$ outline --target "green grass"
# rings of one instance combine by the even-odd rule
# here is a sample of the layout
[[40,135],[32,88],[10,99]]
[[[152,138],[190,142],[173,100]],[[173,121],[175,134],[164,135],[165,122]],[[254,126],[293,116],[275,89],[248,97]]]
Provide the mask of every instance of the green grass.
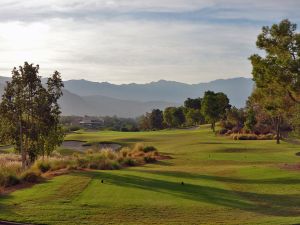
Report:
[[91,133],[80,132],[67,136],[68,140],[81,140],[89,142],[99,142],[106,141],[130,145],[140,142],[157,147],[160,152],[170,155],[172,159],[153,164],[116,171],[75,172],[71,174],[60,176],[41,184],[36,185],[31,188],[16,191],[9,195],[0,197],[0,219],[41,224],[295,224],[300,223],[300,180],[299,171],[284,170],[279,167],[285,163],[292,164],[299,163],[300,157],[294,154],[300,151],[299,146],[286,143],[277,146],[274,141],[234,141],[228,138],[215,136],[205,127],[198,130],[176,130],[152,132],[126,133],[108,131]]

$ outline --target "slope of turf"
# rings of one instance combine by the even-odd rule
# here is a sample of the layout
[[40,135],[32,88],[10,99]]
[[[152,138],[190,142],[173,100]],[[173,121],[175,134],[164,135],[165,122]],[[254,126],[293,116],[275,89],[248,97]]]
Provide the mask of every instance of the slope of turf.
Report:
[[80,133],[69,135],[66,139],[93,142],[109,141],[129,145],[138,142],[142,142],[156,146],[159,151],[170,155],[172,159],[140,167],[131,168],[118,171],[103,171],[79,172],[57,177],[44,183],[36,185],[31,188],[17,191],[9,195],[0,197],[0,220],[8,220],[42,224],[295,224],[300,223],[300,180],[299,171],[281,169],[282,165],[299,163],[300,157],[294,154],[299,151],[299,146],[286,143],[277,146],[273,141],[234,141],[224,137],[218,137],[212,134],[208,128],[204,127],[198,130],[182,130],[151,132],[127,133],[112,132]]

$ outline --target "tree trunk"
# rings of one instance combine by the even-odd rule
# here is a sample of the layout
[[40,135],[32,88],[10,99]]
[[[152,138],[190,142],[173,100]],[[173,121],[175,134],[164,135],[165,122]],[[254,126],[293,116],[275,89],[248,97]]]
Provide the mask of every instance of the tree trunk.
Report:
[[213,121],[211,125],[211,129],[212,129],[214,133],[215,131],[215,122]]
[[20,148],[22,160],[22,168],[23,170],[26,169],[26,153],[23,147],[23,134],[22,123],[20,119]]
[[276,130],[276,143],[279,144],[280,144],[280,117],[277,117]]

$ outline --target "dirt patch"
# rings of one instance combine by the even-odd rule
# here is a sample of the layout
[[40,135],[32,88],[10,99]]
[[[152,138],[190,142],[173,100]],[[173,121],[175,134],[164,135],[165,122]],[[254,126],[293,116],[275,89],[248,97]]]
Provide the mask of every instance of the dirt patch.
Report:
[[298,152],[294,155],[299,156],[300,156],[300,152]]
[[159,154],[156,158],[156,160],[165,160],[174,159],[172,157],[167,155],[163,155]]
[[64,175],[70,172],[71,171],[67,168],[63,168],[65,169],[62,169],[54,171],[49,171],[43,174],[42,177],[48,179],[52,178],[56,176]]
[[4,188],[0,190],[0,196],[3,195],[7,195],[13,192],[18,190],[32,187],[32,186],[36,184],[33,183],[20,183],[22,184],[15,185],[10,187]]
[[287,164],[282,164],[281,163],[280,168],[288,170],[293,170],[300,171],[300,164],[289,164],[285,163]]

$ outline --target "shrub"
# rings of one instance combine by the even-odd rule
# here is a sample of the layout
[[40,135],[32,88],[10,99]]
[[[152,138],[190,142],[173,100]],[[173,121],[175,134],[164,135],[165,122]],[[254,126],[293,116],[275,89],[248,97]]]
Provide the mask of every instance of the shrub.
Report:
[[150,152],[157,151],[157,149],[153,146],[146,146],[143,148],[143,152],[147,153]]
[[134,149],[133,147],[132,151],[143,151],[144,147],[144,144],[140,143],[136,143],[138,144],[135,144]]
[[263,134],[258,136],[258,139],[261,140],[272,140],[276,138],[276,135],[269,133],[271,134],[264,134],[266,135]]
[[123,158],[127,157],[129,154],[131,150],[127,147],[123,148],[122,148],[119,153],[121,154],[119,155]]
[[82,128],[79,126],[70,126],[69,129],[70,132],[72,132],[80,130]]
[[66,159],[57,159],[55,160],[50,160],[50,170],[53,171],[67,168],[71,168],[75,165],[74,160],[68,159],[64,160]]
[[20,183],[20,180],[18,176],[14,174],[11,174],[7,176],[6,179],[5,186],[7,187],[16,185]]
[[44,173],[50,170],[51,167],[49,161],[36,161],[35,165],[32,166],[36,168],[39,170],[43,173]]
[[257,140],[258,138],[258,136],[254,134],[232,134],[231,136],[233,140]]
[[21,178],[21,180],[27,182],[32,183],[36,183],[40,181],[41,179],[41,173],[38,171],[33,169],[29,169],[22,173]]
[[112,160],[105,160],[101,163],[100,164],[98,169],[105,170],[116,170],[121,168],[120,164],[116,161]]
[[88,159],[83,157],[78,157],[76,160],[76,164],[81,168],[87,168],[89,164],[88,161]]
[[122,161],[122,165],[127,166],[136,166],[137,165],[137,161],[132,158],[124,158]]
[[144,158],[144,161],[147,163],[153,163],[157,161],[156,158],[148,155],[147,154]]
[[219,130],[219,134],[222,135],[226,134],[228,131],[229,130],[225,128],[221,128],[223,129]]
[[153,151],[157,151],[157,149],[153,146],[145,146],[145,145],[141,143],[137,143],[134,147],[132,151],[135,152],[145,152],[145,153]]

